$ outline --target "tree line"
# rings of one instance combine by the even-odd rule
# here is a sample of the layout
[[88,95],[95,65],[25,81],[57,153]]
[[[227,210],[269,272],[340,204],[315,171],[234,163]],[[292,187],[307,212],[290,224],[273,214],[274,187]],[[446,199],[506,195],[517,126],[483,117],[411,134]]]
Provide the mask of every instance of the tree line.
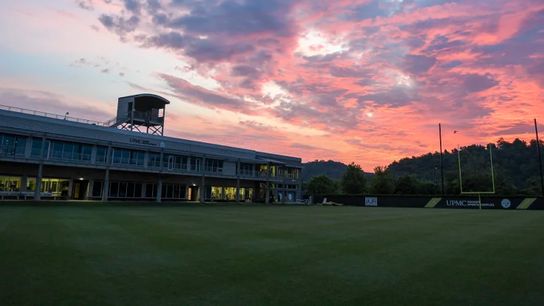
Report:
[[[495,143],[487,146],[471,145],[449,151],[443,152],[444,184],[444,194],[459,194],[461,184],[464,191],[492,191],[494,182],[496,194],[507,195],[541,195],[539,163],[537,152],[537,144],[534,139],[528,143],[517,138],[510,143],[501,138]],[[340,180],[335,180],[325,175],[314,176],[305,185],[307,194],[312,195],[337,194],[420,194],[425,195],[442,193],[440,153],[434,152],[415,157],[406,158],[396,161],[385,167],[376,167],[371,177],[366,176],[361,167],[355,163],[349,164]],[[493,162],[494,181],[492,177],[489,150],[491,150]],[[459,169],[461,169],[461,182],[459,178]]]

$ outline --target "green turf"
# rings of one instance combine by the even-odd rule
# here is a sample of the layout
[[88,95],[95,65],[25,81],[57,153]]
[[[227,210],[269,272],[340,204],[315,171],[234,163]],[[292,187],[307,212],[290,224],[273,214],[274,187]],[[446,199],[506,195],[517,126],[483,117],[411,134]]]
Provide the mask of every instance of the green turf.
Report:
[[318,305],[348,304],[383,305],[544,305],[544,211],[512,211],[338,207],[192,206],[179,207],[123,206],[91,205],[70,207],[0,206],[0,305],[282,305],[295,304]]

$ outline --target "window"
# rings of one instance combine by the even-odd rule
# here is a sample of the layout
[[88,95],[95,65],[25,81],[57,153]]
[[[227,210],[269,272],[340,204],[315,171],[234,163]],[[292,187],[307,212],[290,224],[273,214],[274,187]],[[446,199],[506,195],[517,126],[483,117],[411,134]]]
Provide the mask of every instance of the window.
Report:
[[190,170],[193,171],[200,171],[201,165],[201,158],[193,157],[192,157],[190,161]]
[[[56,197],[63,196],[65,197],[68,196],[69,184],[69,180],[65,179],[55,178],[42,178],[40,192],[50,193],[51,195]],[[36,178],[28,178],[27,183],[27,191],[34,191],[36,187]]]
[[218,173],[222,172],[223,168],[223,162],[222,160],[212,159],[206,159],[205,164],[205,171],[210,172],[214,172]]
[[117,182],[111,182],[110,185],[109,196],[112,197],[118,197],[119,191],[119,183]]
[[113,164],[130,165],[139,166],[143,166],[144,162],[145,152],[141,151],[131,150],[126,149],[114,148],[113,153],[112,160]]
[[4,134],[0,134],[0,155],[9,156],[24,156],[25,152],[26,142],[26,137]]
[[146,184],[146,190],[145,197],[148,198],[154,198],[156,195],[155,184]]
[[[43,140],[40,138],[32,138],[31,153],[31,157],[42,157],[42,146]],[[49,148],[44,148],[44,152],[47,152],[47,149]]]
[[156,168],[160,168],[161,166],[161,154],[159,153],[149,153],[148,160],[148,167]]
[[254,174],[254,165],[252,164],[245,163],[241,163],[240,166],[240,175],[247,176],[253,176]]
[[93,184],[92,195],[92,197],[100,197],[102,196],[102,192],[103,182],[99,181],[95,181]]
[[21,178],[19,177],[12,177],[0,176],[0,191],[20,191],[21,183]]
[[97,146],[96,149],[96,157],[95,162],[98,164],[105,164],[107,161],[107,152],[108,148],[104,146]]
[[[91,159],[92,147],[91,145],[76,143],[60,141],[52,140],[50,142],[49,159],[58,160],[88,161],[92,160]],[[36,151],[41,150],[36,148]],[[40,147],[41,149],[41,140],[40,142]],[[34,144],[33,146],[33,152],[34,150]]]

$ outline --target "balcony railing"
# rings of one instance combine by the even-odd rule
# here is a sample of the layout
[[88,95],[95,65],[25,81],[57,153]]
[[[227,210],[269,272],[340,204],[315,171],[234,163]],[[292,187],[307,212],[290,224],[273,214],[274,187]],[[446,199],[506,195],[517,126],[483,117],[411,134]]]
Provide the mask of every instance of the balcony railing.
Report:
[[107,123],[97,121],[68,116],[68,114],[62,115],[51,113],[40,111],[27,109],[13,106],[9,106],[0,104],[0,110],[3,110],[27,114],[39,116],[56,119],[66,120],[68,121],[82,123],[95,125],[102,126],[107,126]]

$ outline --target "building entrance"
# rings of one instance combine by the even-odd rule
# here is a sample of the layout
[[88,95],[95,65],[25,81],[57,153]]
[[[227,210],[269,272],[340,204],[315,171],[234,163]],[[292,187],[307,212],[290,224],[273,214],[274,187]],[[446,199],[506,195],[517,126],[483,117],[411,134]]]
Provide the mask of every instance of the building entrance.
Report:
[[188,188],[187,199],[190,201],[197,201],[198,199],[199,192],[199,187],[197,186],[189,186]]
[[72,195],[72,199],[77,200],[84,200],[86,197],[88,185],[89,182],[86,180],[74,180],[73,183]]

